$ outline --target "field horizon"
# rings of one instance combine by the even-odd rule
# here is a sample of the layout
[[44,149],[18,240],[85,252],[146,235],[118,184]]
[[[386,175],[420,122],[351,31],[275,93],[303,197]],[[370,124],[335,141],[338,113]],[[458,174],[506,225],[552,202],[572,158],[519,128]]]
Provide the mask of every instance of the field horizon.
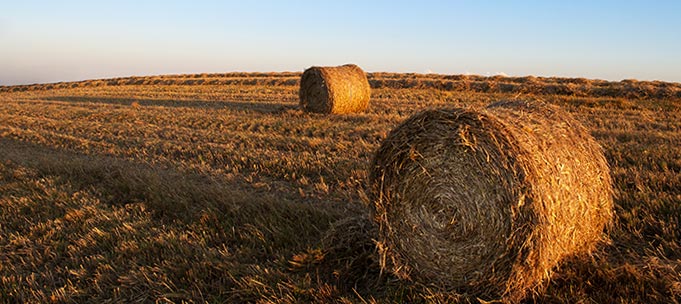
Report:
[[[534,75],[518,76],[495,75],[487,76],[468,74],[406,73],[390,72],[366,72],[372,88],[432,88],[442,90],[471,90],[484,93],[522,93],[575,96],[645,98],[649,97],[666,98],[681,98],[681,82],[651,80],[624,79],[617,81],[576,77],[535,76]],[[0,85],[0,92],[12,92],[32,90],[44,90],[64,88],[129,85],[233,85],[237,84],[248,85],[260,84],[279,85],[298,85],[302,72],[284,71],[286,72],[236,72],[214,73],[167,74],[143,76],[133,76],[87,79],[83,80],[10,85]]]
[[231,302],[287,303],[302,302],[376,303],[425,302],[475,302],[488,300],[442,291],[382,273],[373,242],[374,228],[368,220],[367,174],[375,150],[394,127],[412,115],[426,109],[443,107],[478,108],[499,100],[538,100],[559,106],[580,121],[603,148],[614,181],[616,222],[606,233],[610,239],[589,256],[577,256],[559,265],[547,285],[529,296],[526,302],[551,303],[593,302],[598,303],[638,302],[681,303],[681,83],[630,80],[612,81],[577,78],[381,73],[367,73],[372,92],[368,111],[340,116],[305,113],[298,106],[299,72],[269,73],[233,72],[115,78],[28,85],[0,86],[0,300],[10,302]]

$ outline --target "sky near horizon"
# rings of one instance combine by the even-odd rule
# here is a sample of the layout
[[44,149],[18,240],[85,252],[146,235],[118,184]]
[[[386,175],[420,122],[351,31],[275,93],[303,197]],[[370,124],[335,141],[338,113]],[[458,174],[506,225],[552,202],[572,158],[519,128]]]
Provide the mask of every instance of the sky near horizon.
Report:
[[301,71],[309,66],[354,63],[368,71],[525,76],[525,75],[592,78],[612,80],[633,79],[681,82],[681,1],[416,1],[386,0],[342,1],[277,1],[271,0],[249,1],[130,1],[10,1],[0,0],[0,85],[27,84],[131,76],[242,71]]

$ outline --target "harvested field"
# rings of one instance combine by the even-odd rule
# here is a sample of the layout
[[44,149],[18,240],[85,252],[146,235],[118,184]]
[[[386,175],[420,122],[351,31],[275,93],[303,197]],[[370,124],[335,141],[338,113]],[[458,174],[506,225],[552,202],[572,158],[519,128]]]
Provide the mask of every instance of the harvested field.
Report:
[[[370,73],[371,103],[366,112],[346,115],[322,115],[303,112],[298,105],[299,73],[231,73],[120,78],[40,85],[0,87],[0,300],[11,302],[101,302],[105,301],[240,302],[417,302],[476,301],[475,297],[440,292],[380,271],[370,235],[374,228],[360,220],[368,218],[367,179],[373,154],[392,129],[415,113],[433,107],[481,108],[496,100],[539,99],[562,108],[581,122],[602,147],[613,177],[615,220],[608,243],[598,247],[591,256],[574,257],[560,264],[542,292],[528,295],[527,301],[545,303],[610,302],[681,303],[681,85],[674,83],[528,77],[515,78],[444,75]],[[357,248],[339,249],[338,244],[357,244]]]

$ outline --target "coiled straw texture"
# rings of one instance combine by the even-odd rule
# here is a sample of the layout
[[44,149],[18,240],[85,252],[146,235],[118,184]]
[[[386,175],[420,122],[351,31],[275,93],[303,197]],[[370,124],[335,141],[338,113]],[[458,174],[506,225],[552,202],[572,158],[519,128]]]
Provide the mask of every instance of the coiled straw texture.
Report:
[[457,109],[428,110],[412,116],[392,131],[376,152],[370,176],[373,206],[373,218],[380,226],[379,247],[383,267],[402,277],[444,290],[470,294],[489,299],[501,299],[512,302],[519,301],[548,278],[552,268],[567,256],[591,252],[603,236],[603,231],[613,216],[612,188],[608,165],[601,148],[583,126],[560,108],[537,102],[505,101],[493,104],[481,110]]

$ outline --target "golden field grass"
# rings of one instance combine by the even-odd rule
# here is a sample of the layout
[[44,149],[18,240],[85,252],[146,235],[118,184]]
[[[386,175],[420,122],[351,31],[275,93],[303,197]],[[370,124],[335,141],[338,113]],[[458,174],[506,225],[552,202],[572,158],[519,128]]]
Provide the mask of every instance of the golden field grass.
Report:
[[503,99],[539,99],[561,106],[583,123],[604,148],[615,185],[617,222],[609,233],[611,240],[591,256],[577,257],[560,265],[548,285],[526,301],[545,303],[617,303],[622,302],[681,303],[681,85],[676,83],[525,77],[520,78],[374,73],[369,75],[373,97],[368,112],[348,115],[307,114],[298,108],[298,73],[227,73],[123,78],[40,85],[0,87],[0,302],[346,302],[419,302],[476,301],[462,296],[440,293],[425,286],[399,280],[387,273],[381,274],[371,244],[372,233],[352,220],[368,213],[364,192],[371,156],[390,130],[413,113],[432,107],[479,107]]

